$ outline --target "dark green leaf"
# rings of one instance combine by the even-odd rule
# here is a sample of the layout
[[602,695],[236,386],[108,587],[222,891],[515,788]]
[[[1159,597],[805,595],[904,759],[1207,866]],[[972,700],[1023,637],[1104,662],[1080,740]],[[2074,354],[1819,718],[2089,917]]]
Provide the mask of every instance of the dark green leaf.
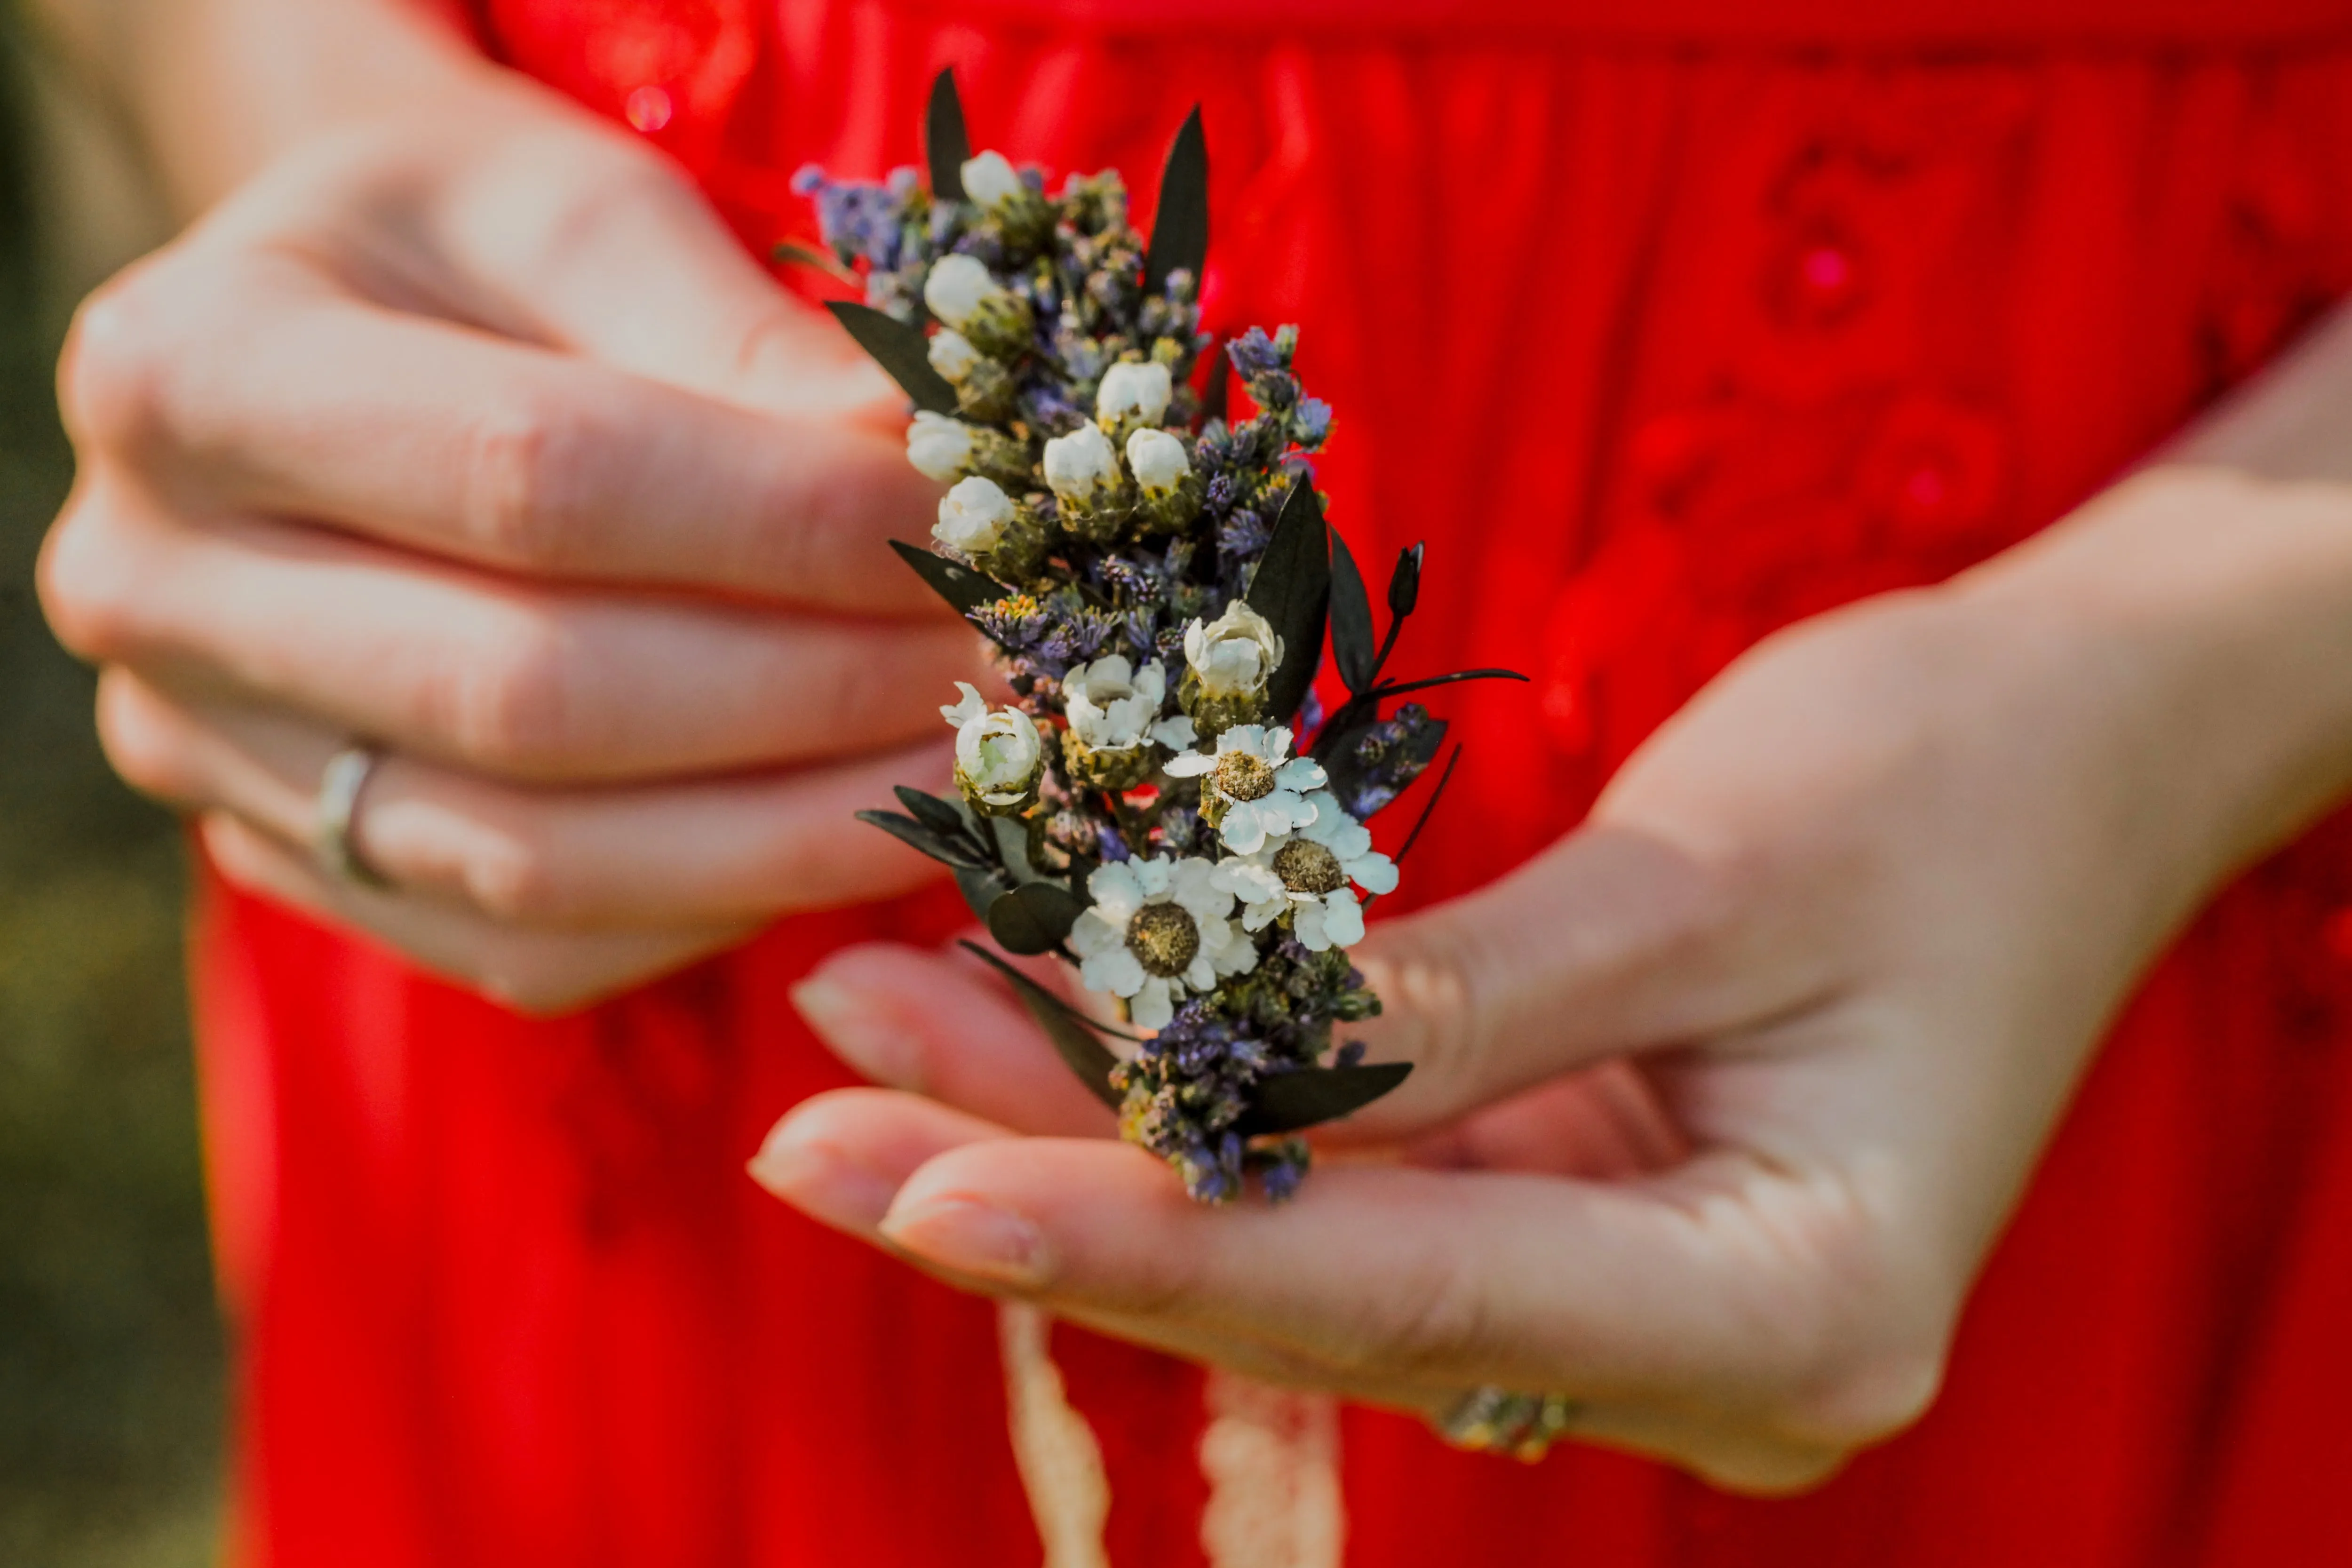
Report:
[[928,856],[958,869],[994,870],[980,862],[971,846],[962,839],[950,837],[914,818],[878,809],[856,812],[856,817],[889,834]]
[[984,948],[967,941],[961,944],[991,964],[1008,979],[1026,1008],[1066,1062],[1096,1097],[1116,1111],[1124,1097],[1108,1081],[1118,1058],[1099,1040],[1094,1025],[1080,1020],[1064,1003],[1021,972]]
[[974,915],[984,921],[997,900],[1012,889],[1012,879],[1000,868],[993,866],[957,867],[953,874],[960,891]]
[[829,301],[827,307],[846,331],[906,392],[918,409],[945,415],[955,415],[959,405],[956,391],[929,363],[928,337],[919,327],[900,321],[883,311],[851,301]]
[[1310,476],[1301,473],[1295,479],[1245,596],[1247,604],[1270,622],[1285,646],[1283,661],[1268,681],[1268,700],[1276,723],[1287,723],[1302,703],[1320,660],[1331,576],[1327,529]]
[[1374,679],[1377,650],[1370,607],[1363,579],[1343,538],[1334,529],[1330,532],[1330,566],[1329,615],[1331,644],[1339,675],[1350,691],[1360,693],[1369,689]]
[[1386,698],[1446,684],[1482,679],[1500,679],[1527,682],[1530,678],[1519,672],[1497,668],[1460,671],[1403,682],[1386,683],[1377,689],[1375,695]]
[[1399,620],[1410,616],[1416,606],[1425,544],[1418,543],[1401,552],[1397,563],[1391,574],[1387,591],[1388,605],[1392,617]]
[[1432,817],[1454,774],[1464,748],[1458,743],[1449,756],[1447,763],[1414,825],[1391,861],[1399,862],[1409,853]]
[[944,600],[960,612],[968,616],[974,610],[1006,595],[1013,590],[978,572],[906,542],[893,540],[890,547],[928,583]]
[[1254,1087],[1254,1102],[1234,1125],[1244,1137],[1290,1132],[1349,1115],[1397,1088],[1412,1072],[1411,1063],[1388,1063],[1323,1069],[1304,1069],[1267,1076]]
[[1046,874],[1037,869],[1031,861],[1028,823],[1019,818],[994,816],[986,819],[987,828],[992,832],[997,858],[1016,884],[1047,880]]
[[1328,766],[1334,754],[1351,745],[1370,726],[1378,721],[1378,699],[1369,694],[1352,695],[1329,715],[1317,733],[1308,753]]
[[1208,164],[1200,109],[1196,104],[1180,129],[1164,165],[1146,265],[1146,292],[1157,296],[1173,270],[1189,270],[1198,289],[1209,240]]
[[900,785],[894,788],[894,795],[916,819],[943,835],[950,837],[969,837],[966,809],[960,803],[937,797],[909,786]]
[[944,202],[965,200],[961,171],[962,163],[971,156],[966,123],[951,68],[942,68],[932,84],[926,116],[926,149],[932,195]]
[[1030,957],[1058,950],[1083,908],[1076,899],[1057,883],[1041,880],[1023,883],[993,900],[985,918],[992,937],[1008,952]]
[[862,284],[857,275],[846,268],[830,252],[796,239],[787,239],[777,243],[771,250],[772,259],[777,263],[800,265],[823,272],[837,280],[854,285]]

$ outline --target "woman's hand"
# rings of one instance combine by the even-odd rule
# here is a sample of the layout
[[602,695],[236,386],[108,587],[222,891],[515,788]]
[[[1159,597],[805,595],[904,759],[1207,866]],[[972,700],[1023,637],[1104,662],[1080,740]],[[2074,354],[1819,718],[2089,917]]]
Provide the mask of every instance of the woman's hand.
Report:
[[1487,890],[1376,928],[1358,954],[1389,1010],[1364,1031],[1374,1056],[1416,1064],[1406,1086],[1338,1130],[1295,1203],[1198,1208],[1149,1154],[1097,1137],[1008,1135],[1108,1130],[1006,998],[968,965],[898,948],[845,952],[807,983],[803,1009],[854,1066],[950,1104],[874,1089],[819,1098],[778,1124],[753,1173],[805,1211],[971,1289],[1019,1295],[1118,1335],[1266,1376],[1434,1413],[1481,1384],[1569,1396],[1579,1436],[1667,1458],[1737,1489],[1804,1487],[1927,1407],[1965,1296],[2096,1037],[2150,956],[2225,874],[2352,781],[2352,506],[2344,491],[2174,472],[2146,477],[1975,580],[1863,604],[1774,637],[1726,673],[1629,763],[1580,831]]
[[[520,80],[475,66],[418,102],[337,129],[268,166],[186,236],[98,291],[77,320],[61,375],[79,478],[42,560],[42,595],[60,637],[103,668],[100,722],[110,757],[133,785],[198,813],[207,849],[227,877],[363,927],[430,965],[534,1009],[574,1004],[732,941],[779,912],[902,891],[928,873],[919,858],[845,819],[898,784],[947,774],[937,702],[976,667],[975,638],[888,555],[888,537],[922,538],[937,493],[904,460],[900,398],[827,320],[776,288],[675,172],[646,148]],[[356,737],[387,752],[361,803],[356,848],[396,889],[377,893],[322,875],[308,846],[322,766]]]

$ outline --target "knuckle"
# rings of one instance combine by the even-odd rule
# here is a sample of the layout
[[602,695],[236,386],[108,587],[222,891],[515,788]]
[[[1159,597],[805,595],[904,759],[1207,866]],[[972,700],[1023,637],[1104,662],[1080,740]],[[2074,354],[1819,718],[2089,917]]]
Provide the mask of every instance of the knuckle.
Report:
[[100,744],[112,768],[125,783],[143,795],[167,801],[188,801],[199,793],[197,771],[183,740],[147,703],[128,690],[120,679],[110,675],[101,682],[97,719]]
[[559,616],[544,612],[519,614],[485,637],[452,651],[451,661],[427,695],[427,703],[443,710],[428,717],[427,723],[445,735],[459,759],[493,772],[532,773],[560,764],[571,752],[575,679],[575,642]]
[[136,551],[127,547],[107,505],[86,479],[77,489],[45,540],[36,568],[36,587],[44,613],[58,640],[71,652],[93,662],[119,658],[130,653],[141,638],[140,574]]
[[460,487],[463,527],[478,547],[499,564],[528,571],[551,572],[563,568],[576,552],[582,496],[581,465],[593,444],[593,435],[577,409],[543,396],[510,400],[476,424],[466,437]]
[[1327,1352],[1342,1372],[1358,1376],[1378,1374],[1451,1378],[1490,1341],[1486,1295],[1474,1271],[1433,1248],[1399,1286],[1365,1303],[1366,1317],[1356,1334],[1337,1340]]
[[94,290],[76,310],[58,364],[59,402],[68,430],[79,445],[131,450],[152,445],[158,433],[169,425],[178,310],[170,296],[175,293],[166,264],[150,262],[132,267]]
[[458,868],[459,879],[468,899],[486,913],[500,921],[521,923],[559,920],[570,912],[572,902],[563,860],[544,832],[527,823],[509,820],[469,847]]

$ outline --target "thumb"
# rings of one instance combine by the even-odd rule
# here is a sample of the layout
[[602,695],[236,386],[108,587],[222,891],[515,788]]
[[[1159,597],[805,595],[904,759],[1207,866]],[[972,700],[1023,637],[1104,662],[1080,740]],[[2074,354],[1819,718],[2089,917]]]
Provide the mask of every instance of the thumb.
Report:
[[1611,1056],[1684,1043],[1777,1011],[1775,966],[1757,962],[1756,920],[1734,877],[1660,837],[1635,829],[1608,825],[1583,827],[1489,888],[1374,928],[1352,956],[1383,1005],[1381,1016],[1348,1033],[1364,1038],[1371,1059],[1412,1062],[1415,1069],[1402,1088],[1331,1130],[1337,1142],[1387,1141],[1413,1135],[1472,1110]]

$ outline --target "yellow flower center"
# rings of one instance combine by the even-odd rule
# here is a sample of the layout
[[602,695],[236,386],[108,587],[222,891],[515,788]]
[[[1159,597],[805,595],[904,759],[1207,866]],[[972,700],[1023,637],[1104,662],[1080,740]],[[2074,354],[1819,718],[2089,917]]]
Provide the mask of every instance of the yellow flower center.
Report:
[[1218,758],[1213,776],[1216,789],[1228,798],[1240,801],[1256,800],[1269,795],[1274,789],[1275,769],[1262,759],[1244,752],[1226,752]]
[[1295,838],[1285,844],[1274,856],[1273,868],[1286,888],[1293,891],[1320,896],[1339,889],[1347,880],[1339,858],[1327,847],[1306,838]]
[[1126,944],[1148,974],[1169,979],[1184,973],[1201,950],[1201,933],[1193,916],[1181,906],[1168,901],[1146,905],[1131,918],[1126,935]]

